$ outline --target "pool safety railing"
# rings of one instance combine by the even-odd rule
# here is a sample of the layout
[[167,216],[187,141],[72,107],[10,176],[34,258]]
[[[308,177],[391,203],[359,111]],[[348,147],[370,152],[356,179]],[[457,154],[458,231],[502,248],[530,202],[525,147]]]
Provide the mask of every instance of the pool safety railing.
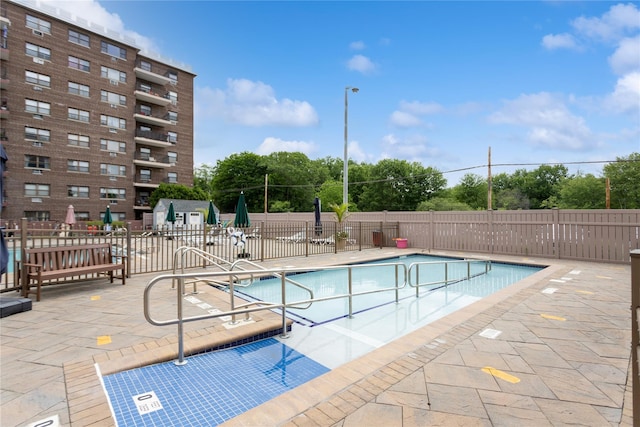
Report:
[[[308,268],[292,267],[267,269],[245,260],[241,260],[255,268],[238,270],[240,261],[224,265],[228,268],[215,271],[208,270],[191,273],[177,272],[158,276],[149,281],[144,292],[144,316],[149,323],[156,326],[178,325],[178,359],[175,363],[179,365],[186,363],[184,359],[184,323],[230,316],[234,322],[237,315],[244,314],[248,320],[250,313],[261,311],[280,311],[282,322],[282,331],[280,336],[284,338],[288,337],[286,322],[288,308],[307,308],[315,302],[348,298],[348,317],[353,318],[353,297],[383,292],[394,292],[395,302],[399,302],[400,292],[408,283],[416,289],[416,297],[419,297],[419,288],[428,286],[432,288],[459,282],[488,272],[491,268],[491,261],[477,260],[445,261],[414,263],[409,266],[401,262],[314,267],[311,272]],[[199,281],[217,284],[226,283],[230,297],[230,311],[208,313],[203,315],[185,316],[183,309],[184,290],[186,284]],[[314,297],[313,290],[287,277],[294,274],[338,270],[347,270],[347,292],[323,297]],[[266,276],[280,279],[279,302],[253,300],[240,305],[235,304],[237,283],[241,277],[250,277],[250,283],[241,286],[248,286],[256,280]],[[176,317],[162,320],[154,318],[151,312],[151,291],[157,284],[170,280],[176,289],[177,307]],[[373,268],[393,268],[393,285],[379,288],[354,291],[353,280],[354,272]],[[441,281],[420,282],[420,274],[428,267],[433,268],[437,265],[442,266],[444,277]],[[296,286],[309,291],[310,298],[301,300],[290,301],[287,296],[287,284]],[[446,264],[454,264],[464,269],[467,273],[452,275],[452,269]]]
[[[247,265],[258,271],[265,271],[265,268],[247,259],[239,259],[233,262],[230,262],[220,257],[197,248],[186,246],[181,246],[174,252],[173,273],[176,274],[177,266],[180,265],[180,272],[184,274],[185,258],[187,255],[192,254],[202,259],[205,266],[215,266],[222,271],[235,272],[243,273],[233,275],[233,280],[216,282],[212,280],[204,280],[198,277],[190,281],[193,285],[193,294],[197,293],[197,283],[202,281],[218,285],[240,287],[245,287],[249,286],[264,276],[264,274],[256,275],[252,273],[248,273],[244,265]],[[310,301],[314,299],[313,290],[289,278],[284,278],[287,282],[308,292]],[[271,275],[277,278],[281,277],[279,273],[272,273]],[[233,296],[230,301],[233,308]],[[233,316],[233,321],[235,324],[235,316]],[[175,280],[172,286],[175,287]]]
[[[433,261],[412,263],[409,268],[408,280],[409,286],[414,287],[416,292],[416,296],[419,296],[420,289],[427,287],[431,289],[470,279],[488,273],[492,267],[491,260],[469,259],[464,260],[444,261]],[[438,277],[438,280],[432,281],[421,282],[420,276],[425,277]]]

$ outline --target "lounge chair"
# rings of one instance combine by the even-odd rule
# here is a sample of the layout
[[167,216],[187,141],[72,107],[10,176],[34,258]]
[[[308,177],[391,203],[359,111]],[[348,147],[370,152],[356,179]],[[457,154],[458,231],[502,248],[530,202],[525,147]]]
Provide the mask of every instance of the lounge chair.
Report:
[[307,239],[306,235],[306,231],[301,231],[290,236],[286,236],[276,237],[276,240],[291,243],[296,243],[305,242]]

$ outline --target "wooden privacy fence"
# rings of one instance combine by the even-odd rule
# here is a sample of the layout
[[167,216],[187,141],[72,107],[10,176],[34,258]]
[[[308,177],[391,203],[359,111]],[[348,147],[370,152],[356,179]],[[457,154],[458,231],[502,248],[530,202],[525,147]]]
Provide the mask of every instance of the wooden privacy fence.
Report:
[[[476,253],[540,257],[614,263],[630,263],[630,251],[640,248],[640,210],[551,210],[436,212],[353,212],[345,223],[337,224],[332,213],[322,213],[322,229],[316,228],[312,213],[251,214],[251,226],[243,230],[247,238],[244,248],[235,245],[226,230],[209,230],[201,226],[192,228],[178,227],[160,230],[146,231],[135,221],[128,223],[126,228],[110,232],[90,230],[78,223],[72,230],[58,230],[44,227],[41,223],[22,221],[19,228],[8,230],[7,240],[10,251],[10,262],[20,257],[21,247],[41,247],[84,244],[98,241],[111,243],[119,255],[128,255],[127,275],[171,270],[173,266],[173,254],[177,248],[185,245],[201,249],[230,261],[236,260],[241,250],[250,254],[248,259],[257,260],[361,250],[366,248],[395,246],[394,238],[407,238],[409,247],[430,251],[460,251]],[[0,291],[15,289],[12,265],[3,277]],[[348,244],[343,248],[333,241],[336,232],[345,227],[349,235]],[[185,267],[196,267],[202,265],[202,259],[189,255],[182,260]],[[222,214],[222,221],[233,221],[233,214]]]

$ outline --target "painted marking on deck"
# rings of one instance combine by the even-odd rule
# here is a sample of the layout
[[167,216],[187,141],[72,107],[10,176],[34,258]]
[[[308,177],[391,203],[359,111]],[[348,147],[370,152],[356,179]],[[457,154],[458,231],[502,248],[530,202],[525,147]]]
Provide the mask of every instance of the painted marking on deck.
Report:
[[562,317],[546,314],[542,313],[544,314],[540,314],[543,318],[551,320],[566,321],[566,319]]
[[187,296],[183,298],[185,299],[185,300],[194,304],[197,304],[202,302],[201,300],[195,297],[191,296]]
[[561,279],[566,281],[570,281],[574,279],[570,277],[562,277]]
[[565,280],[557,279],[550,279],[550,282],[563,283],[565,283]]
[[97,344],[98,346],[102,345],[106,345],[112,343],[111,336],[105,335],[107,336],[98,336],[97,339]]
[[578,290],[575,292],[583,294],[590,295],[594,294],[594,292],[590,291],[582,290]]
[[484,330],[479,334],[479,335],[486,338],[493,339],[497,338],[502,332],[502,331],[489,328],[488,328]]
[[96,296],[91,296],[90,299],[92,301],[96,301],[101,299],[102,298],[98,295]]
[[502,371],[499,370],[492,367],[483,367],[482,371],[491,375],[496,378],[499,378],[508,382],[513,383],[519,383],[520,379],[519,378]]
[[548,288],[543,289],[545,290],[540,291],[545,294],[552,294],[554,293],[559,289],[550,287]]
[[197,305],[199,308],[204,309],[209,309],[213,307],[213,306],[209,305],[211,304],[205,303],[201,303]]
[[59,427],[60,425],[59,421],[59,417],[56,413],[56,415],[37,421],[26,426],[24,427]]
[[140,415],[148,414],[148,413],[163,409],[162,405],[154,391],[149,392],[133,396],[132,398]]
[[596,275],[596,278],[603,279],[612,279],[612,277],[606,276]]
[[573,270],[568,273],[570,274],[577,275],[581,273],[581,271],[579,270]]

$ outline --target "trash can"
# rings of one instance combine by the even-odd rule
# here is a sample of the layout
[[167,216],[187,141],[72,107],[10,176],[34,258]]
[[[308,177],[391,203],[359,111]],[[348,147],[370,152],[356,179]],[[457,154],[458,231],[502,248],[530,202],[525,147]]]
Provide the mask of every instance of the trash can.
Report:
[[397,248],[407,248],[408,246],[408,239],[404,238],[397,238],[395,239]]
[[374,230],[373,233],[373,245],[377,247],[381,247],[382,245],[382,231],[378,230]]

